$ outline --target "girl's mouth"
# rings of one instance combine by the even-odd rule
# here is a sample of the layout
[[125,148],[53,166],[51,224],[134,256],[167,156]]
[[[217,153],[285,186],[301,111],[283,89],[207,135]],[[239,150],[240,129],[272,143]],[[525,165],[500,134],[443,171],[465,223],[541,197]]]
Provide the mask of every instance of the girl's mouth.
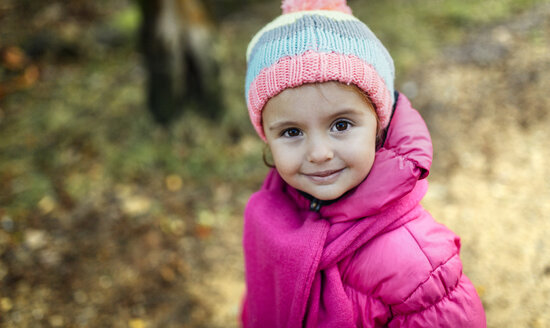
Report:
[[334,170],[329,170],[319,171],[311,173],[305,173],[304,175],[308,177],[311,180],[316,183],[323,184],[328,184],[332,183],[337,180],[344,168],[340,169]]

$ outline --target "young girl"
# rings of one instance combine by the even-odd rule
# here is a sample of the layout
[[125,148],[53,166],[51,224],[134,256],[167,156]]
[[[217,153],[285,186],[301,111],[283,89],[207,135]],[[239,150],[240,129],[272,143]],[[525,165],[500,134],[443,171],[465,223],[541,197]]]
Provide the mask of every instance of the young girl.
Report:
[[454,233],[436,222],[419,203],[427,191],[427,180],[432,158],[432,145],[425,123],[403,94],[394,93],[394,70],[392,58],[367,26],[354,17],[344,0],[285,0],[283,4],[283,14],[265,27],[252,39],[247,52],[248,64],[246,86],[247,103],[252,123],[271,151],[275,168],[270,171],[261,189],[251,197],[245,211],[244,246],[247,291],[242,314],[243,326],[249,327],[485,327],[485,315],[479,298],[472,284],[463,273],[459,256],[460,240]]

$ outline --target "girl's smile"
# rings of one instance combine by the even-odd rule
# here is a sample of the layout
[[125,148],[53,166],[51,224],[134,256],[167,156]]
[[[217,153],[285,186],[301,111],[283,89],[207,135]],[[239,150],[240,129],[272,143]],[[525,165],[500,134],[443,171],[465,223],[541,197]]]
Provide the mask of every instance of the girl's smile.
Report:
[[373,107],[364,94],[355,87],[336,82],[309,84],[286,90],[269,100],[263,111],[262,122],[268,145],[271,151],[277,171],[288,184],[321,200],[331,200],[337,198],[363,181],[370,171],[374,160],[377,129],[377,118]]
[[321,184],[329,184],[335,182],[336,180],[340,175],[340,174],[345,168],[341,169],[335,170],[328,170],[311,173],[304,173],[304,176],[305,175],[311,179],[314,183]]

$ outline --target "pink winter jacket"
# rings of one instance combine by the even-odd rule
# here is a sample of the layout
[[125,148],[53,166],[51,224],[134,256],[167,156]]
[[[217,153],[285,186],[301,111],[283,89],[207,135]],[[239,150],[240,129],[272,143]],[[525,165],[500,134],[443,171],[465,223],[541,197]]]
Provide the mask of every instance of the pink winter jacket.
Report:
[[425,123],[403,95],[399,95],[384,145],[377,151],[373,167],[367,178],[358,186],[336,201],[322,206],[318,212],[310,210],[312,200],[285,183],[274,169],[270,172],[261,190],[252,196],[246,208],[243,240],[245,261],[247,292],[243,306],[242,319],[245,327],[485,327],[485,315],[479,298],[472,284],[463,273],[459,256],[460,244],[459,237],[442,225],[435,222],[431,216],[419,203],[428,188],[426,180],[432,160],[432,145]]

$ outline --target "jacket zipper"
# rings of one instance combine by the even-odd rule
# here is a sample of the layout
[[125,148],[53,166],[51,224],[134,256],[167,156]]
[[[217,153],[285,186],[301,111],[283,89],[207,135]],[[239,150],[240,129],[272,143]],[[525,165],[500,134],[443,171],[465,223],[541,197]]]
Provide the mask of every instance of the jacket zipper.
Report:
[[310,210],[312,211],[319,212],[321,208],[321,204],[322,205],[320,200],[313,198],[310,203]]

